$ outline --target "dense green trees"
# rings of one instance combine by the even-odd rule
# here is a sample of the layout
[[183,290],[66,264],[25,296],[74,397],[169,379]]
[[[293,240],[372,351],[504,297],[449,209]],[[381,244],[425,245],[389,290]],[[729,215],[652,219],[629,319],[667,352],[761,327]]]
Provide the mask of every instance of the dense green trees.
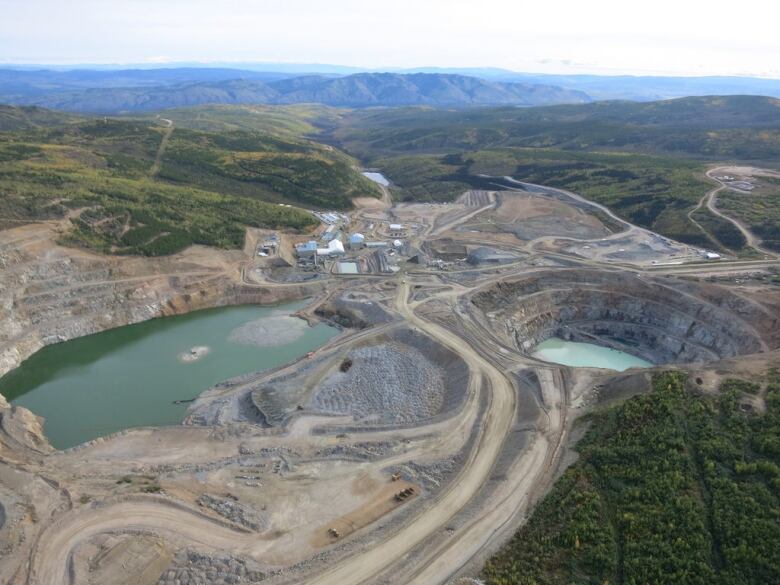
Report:
[[772,369],[766,383],[765,414],[743,412],[741,397],[760,395],[760,385],[740,380],[726,380],[718,397],[688,392],[684,375],[673,371],[656,377],[653,391],[596,415],[587,434],[578,447],[581,459],[568,470],[510,543],[486,564],[483,577],[489,585],[596,584],[694,584],[763,585],[780,581],[780,371]]

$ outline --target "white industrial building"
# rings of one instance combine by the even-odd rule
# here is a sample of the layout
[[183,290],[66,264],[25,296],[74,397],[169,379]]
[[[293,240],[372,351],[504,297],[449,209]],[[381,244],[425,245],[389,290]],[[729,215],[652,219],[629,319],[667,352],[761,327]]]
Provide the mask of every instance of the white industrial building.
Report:
[[335,239],[329,242],[327,248],[318,248],[316,252],[317,256],[325,256],[329,257],[340,256],[344,255],[345,251],[343,243],[339,240]]

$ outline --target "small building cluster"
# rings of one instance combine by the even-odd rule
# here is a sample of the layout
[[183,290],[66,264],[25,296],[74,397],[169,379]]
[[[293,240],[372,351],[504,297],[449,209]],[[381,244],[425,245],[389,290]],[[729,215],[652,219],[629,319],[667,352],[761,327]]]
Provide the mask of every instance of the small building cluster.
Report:
[[296,245],[296,255],[300,258],[307,258],[329,256],[334,256],[332,257],[343,255],[345,251],[343,243],[337,239],[333,239],[328,242],[326,247],[319,247],[316,241],[312,240]]
[[268,236],[257,245],[256,256],[265,257],[271,256],[277,253],[280,243],[278,234],[275,233]]
[[405,250],[404,238],[406,234],[406,227],[399,223],[373,223],[360,225],[365,231],[350,231],[349,226],[349,217],[343,214],[334,212],[315,212],[314,215],[323,223],[318,240],[313,239],[296,245],[295,250],[299,266],[320,266],[325,260],[339,260],[331,265],[322,265],[337,274],[350,274],[394,272],[400,269],[397,265],[399,258]]
[[336,212],[314,212],[313,215],[323,223],[327,225],[335,225],[341,223],[345,223],[345,224],[349,222],[349,216],[345,214]]

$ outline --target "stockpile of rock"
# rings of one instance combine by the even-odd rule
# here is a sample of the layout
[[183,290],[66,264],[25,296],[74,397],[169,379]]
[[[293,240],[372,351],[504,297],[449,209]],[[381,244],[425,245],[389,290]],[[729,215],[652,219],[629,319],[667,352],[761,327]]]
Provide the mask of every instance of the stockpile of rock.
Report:
[[352,360],[352,365],[346,372],[338,371],[331,375],[318,389],[312,399],[312,408],[323,412],[352,415],[358,421],[386,423],[412,423],[434,416],[441,411],[444,398],[444,378],[442,369],[434,364],[415,348],[395,342],[356,348],[347,357]]
[[231,521],[256,531],[264,530],[268,524],[268,519],[252,508],[242,504],[237,499],[230,497],[222,497],[209,494],[203,494],[198,499],[198,504],[214,511]]
[[158,585],[219,585],[250,584],[262,582],[267,576],[258,565],[249,559],[245,559],[229,555],[211,556],[193,551],[183,551],[176,556],[171,566],[159,579]]

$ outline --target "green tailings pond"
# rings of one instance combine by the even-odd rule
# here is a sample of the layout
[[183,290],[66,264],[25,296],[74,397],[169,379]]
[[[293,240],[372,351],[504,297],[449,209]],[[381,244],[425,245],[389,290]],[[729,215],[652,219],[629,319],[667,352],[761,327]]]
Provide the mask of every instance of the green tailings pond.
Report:
[[622,351],[587,343],[566,341],[558,338],[550,338],[538,345],[532,355],[537,359],[574,367],[586,367],[601,368],[622,371],[634,367],[653,367],[652,363]]
[[178,424],[185,417],[187,402],[215,384],[236,376],[275,367],[294,360],[321,346],[339,331],[322,323],[310,328],[305,321],[289,316],[305,305],[300,302],[270,307],[246,306],[212,309],[135,324],[45,347],[32,356],[19,367],[0,379],[0,392],[13,404],[25,407],[46,418],[44,430],[52,445],[61,450],[130,427]]

